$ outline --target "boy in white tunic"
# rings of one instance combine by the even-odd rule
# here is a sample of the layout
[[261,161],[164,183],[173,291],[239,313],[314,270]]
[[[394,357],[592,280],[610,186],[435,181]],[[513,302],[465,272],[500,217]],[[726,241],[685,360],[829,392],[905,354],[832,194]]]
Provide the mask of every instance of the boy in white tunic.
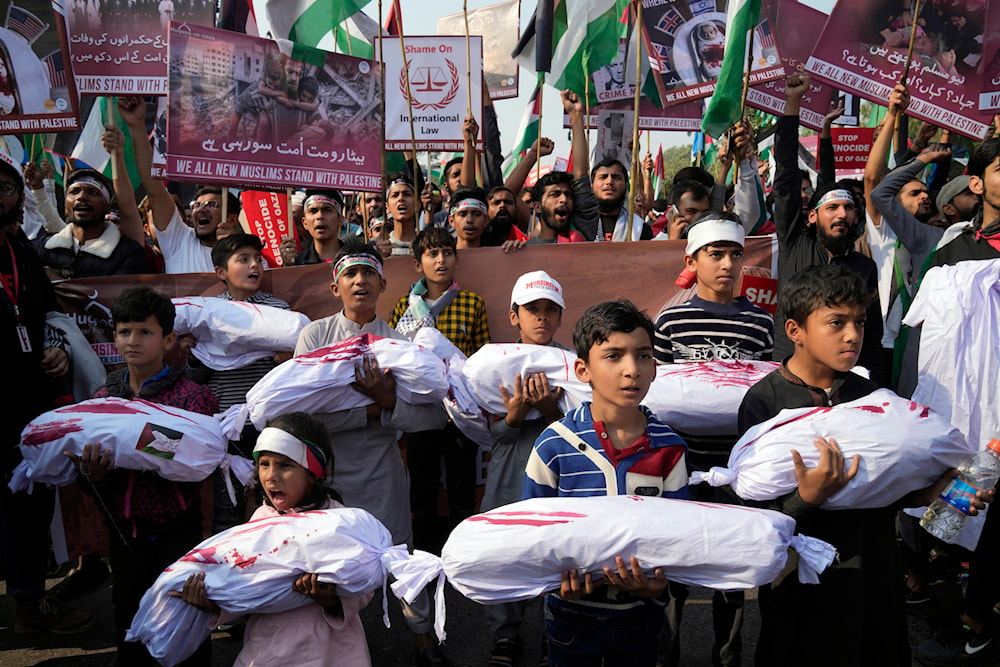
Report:
[[[448,418],[440,404],[411,405],[397,397],[395,380],[390,369],[381,369],[373,356],[367,355],[358,362],[354,387],[375,402],[369,406],[312,415],[327,427],[337,465],[332,485],[342,493],[346,505],[365,509],[381,521],[390,531],[395,544],[412,542],[409,495],[405,467],[399,453],[396,431],[411,432],[443,428]],[[360,240],[347,239],[332,263],[334,279],[330,286],[333,294],[343,302],[343,310],[334,315],[311,323],[300,334],[295,351],[296,356],[363,334],[398,339],[406,339],[376,315],[376,303],[386,284],[382,271],[382,257],[374,248]],[[425,591],[410,605],[403,604],[407,624],[416,635],[417,665],[446,665],[431,633],[431,598]]]

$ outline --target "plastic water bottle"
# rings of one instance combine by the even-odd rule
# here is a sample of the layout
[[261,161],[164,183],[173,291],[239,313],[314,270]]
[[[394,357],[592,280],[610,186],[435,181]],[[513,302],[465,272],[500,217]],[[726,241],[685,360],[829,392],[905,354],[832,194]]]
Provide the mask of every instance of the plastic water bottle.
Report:
[[986,449],[973,455],[962,462],[957,468],[959,475],[944,489],[939,498],[930,505],[920,521],[920,525],[931,534],[946,542],[951,542],[959,535],[968,517],[972,500],[977,491],[987,491],[996,484],[1000,476],[1000,439],[993,439],[988,444]]

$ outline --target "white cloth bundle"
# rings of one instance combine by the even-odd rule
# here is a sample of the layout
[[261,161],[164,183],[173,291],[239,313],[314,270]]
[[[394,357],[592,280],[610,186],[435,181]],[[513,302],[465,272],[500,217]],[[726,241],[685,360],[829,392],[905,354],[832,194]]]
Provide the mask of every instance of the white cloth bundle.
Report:
[[485,451],[491,451],[495,441],[489,429],[487,417],[477,403],[463,371],[468,358],[435,327],[422,327],[417,332],[412,340],[430,350],[445,363],[449,385],[449,394],[442,401],[448,416],[465,436],[469,438]]
[[789,545],[800,554],[799,575],[804,583],[817,583],[818,574],[834,560],[835,549],[821,540],[794,535],[795,519],[777,512],[737,506],[635,496],[579,498],[537,498],[507,505],[462,521],[451,534],[441,553],[444,570],[452,586],[469,598],[486,604],[526,600],[559,588],[562,571],[572,568],[601,575],[603,567],[615,567],[614,556],[636,557],[646,574],[661,566],[668,580],[723,590],[742,590],[772,582],[785,566]]
[[[957,427],[971,444],[983,450],[990,439],[1000,434],[1000,370],[1000,324],[1000,260],[981,260],[931,268],[926,274],[903,323],[921,327],[918,360],[918,380],[912,398],[929,406]],[[976,549],[985,520],[985,511],[968,519],[955,543],[970,550]],[[924,510],[905,510],[914,516],[921,516]]]
[[311,322],[307,316],[299,312],[268,306],[211,297],[184,297],[171,299],[177,311],[174,328],[179,335],[192,334],[198,342],[190,351],[201,362],[213,370],[229,370],[239,368],[260,359],[272,356],[277,352],[294,350],[300,331]]
[[925,488],[975,450],[957,429],[927,407],[900,397],[888,390],[878,390],[862,398],[830,408],[802,408],[782,411],[773,418],[748,430],[732,449],[728,468],[713,468],[707,473],[693,473],[691,484],[704,481],[713,486],[731,485],[736,494],[744,499],[761,501],[777,498],[795,490],[797,483],[790,449],[797,449],[807,467],[817,466],[820,452],[811,443],[820,436],[835,439],[844,455],[846,466],[853,454],[861,454],[861,464],[858,474],[843,488],[823,504],[824,509],[857,509],[887,507],[912,491]]
[[10,486],[13,491],[26,489],[33,482],[55,485],[67,484],[76,479],[79,472],[63,451],[81,455],[84,445],[94,443],[113,452],[115,468],[152,471],[165,479],[181,482],[202,481],[220,466],[229,467],[242,478],[248,478],[249,462],[239,464],[227,454],[227,441],[217,420],[213,417],[146,401],[109,397],[92,399],[59,408],[41,415],[28,424],[22,432],[20,447],[23,460],[16,468]]
[[[210,614],[166,594],[170,591],[180,591],[191,573],[204,572],[207,596],[226,612],[237,615],[249,613],[277,613],[312,603],[311,599],[292,590],[292,582],[302,573],[317,573],[321,582],[336,584],[340,596],[365,594],[383,586],[390,572],[397,580],[391,585],[397,596],[411,602],[424,586],[438,578],[436,629],[443,640],[444,615],[443,578],[438,557],[422,552],[409,553],[404,545],[393,546],[388,530],[370,514],[357,508],[341,508],[282,515],[250,522],[213,535],[165,570],[142,598],[139,609],[126,636],[127,641],[141,641],[156,660],[169,667],[189,657],[210,633],[208,622]],[[383,596],[384,620],[388,626],[387,606]]]
[[[488,412],[495,415],[505,415],[507,411],[499,386],[503,385],[509,392],[513,391],[515,376],[520,373],[522,379],[530,373],[545,373],[552,389],[563,387],[564,393],[558,404],[565,414],[579,407],[583,402],[591,400],[591,389],[576,378],[574,369],[575,353],[552,346],[511,343],[485,345],[468,359],[463,370],[468,382],[469,389],[473,392],[479,405]],[[524,419],[529,420],[540,418],[542,414],[533,408]]]
[[749,388],[778,367],[776,362],[734,360],[662,365],[657,367],[657,374],[643,403],[662,421],[680,432],[698,435],[738,435],[738,410]]
[[449,388],[446,366],[434,353],[413,342],[363,334],[291,359],[271,370],[248,392],[246,404],[227,411],[224,427],[226,434],[239,433],[248,417],[257,429],[262,429],[270,418],[289,412],[330,413],[370,405],[373,400],[350,386],[355,380],[355,372],[366,353],[374,355],[381,370],[391,369],[397,388],[397,396],[412,406],[439,402],[447,396]]

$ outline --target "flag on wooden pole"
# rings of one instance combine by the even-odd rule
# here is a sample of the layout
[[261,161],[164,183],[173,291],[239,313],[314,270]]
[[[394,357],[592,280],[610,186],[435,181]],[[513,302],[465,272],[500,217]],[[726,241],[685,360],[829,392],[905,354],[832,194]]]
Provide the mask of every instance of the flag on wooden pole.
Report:
[[717,138],[740,119],[743,113],[742,102],[743,80],[751,74],[747,70],[747,51],[750,40],[749,33],[756,27],[761,7],[761,0],[730,0],[727,22],[726,44],[723,62],[714,93],[709,102],[702,120],[702,130],[709,136]]

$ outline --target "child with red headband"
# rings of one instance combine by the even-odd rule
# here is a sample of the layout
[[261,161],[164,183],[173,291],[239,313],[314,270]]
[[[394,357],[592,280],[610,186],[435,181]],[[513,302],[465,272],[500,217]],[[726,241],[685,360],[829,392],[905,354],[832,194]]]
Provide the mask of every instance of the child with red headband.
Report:
[[[370,665],[371,661],[359,612],[371,599],[372,593],[355,597],[339,597],[335,585],[319,582],[317,574],[306,573],[299,576],[292,585],[294,590],[311,598],[314,603],[277,614],[254,614],[248,618],[243,649],[233,664],[240,666],[255,664],[295,664],[301,667],[329,665]],[[328,471],[332,471],[333,459],[329,438],[324,426],[305,412],[285,414],[270,420],[259,436],[253,452],[258,482],[256,489],[262,504],[251,517],[251,521],[293,512],[344,507],[339,494],[324,483]],[[182,592],[170,594],[213,614],[209,621],[212,626],[234,620],[207,597],[203,574],[194,574],[186,581]]]

